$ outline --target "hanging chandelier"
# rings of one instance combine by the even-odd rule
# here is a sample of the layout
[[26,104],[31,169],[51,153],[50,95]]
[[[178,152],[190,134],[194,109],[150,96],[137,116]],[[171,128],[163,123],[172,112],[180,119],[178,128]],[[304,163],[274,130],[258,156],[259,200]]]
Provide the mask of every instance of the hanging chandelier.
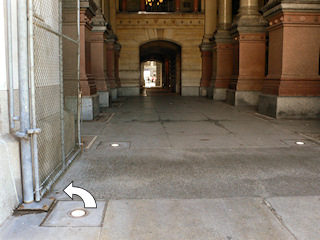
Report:
[[146,0],[146,5],[149,5],[151,7],[157,5],[159,6],[162,2],[163,3],[164,0]]

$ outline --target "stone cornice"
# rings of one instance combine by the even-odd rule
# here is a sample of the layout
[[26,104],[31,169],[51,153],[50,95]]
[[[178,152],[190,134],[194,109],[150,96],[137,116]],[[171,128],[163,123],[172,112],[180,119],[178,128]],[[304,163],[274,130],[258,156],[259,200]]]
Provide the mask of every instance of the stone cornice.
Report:
[[301,25],[308,25],[310,26],[315,25],[320,26],[320,12],[318,13],[310,13],[284,12],[278,12],[278,14],[270,16],[268,19],[269,23],[269,29],[277,29],[275,28],[280,27],[283,25],[296,25],[294,26]]
[[80,10],[85,10],[86,12],[87,18],[88,16],[91,20],[95,15],[95,13],[97,9],[97,7],[93,0],[80,0]]
[[298,1],[290,0],[270,0],[265,6],[260,9],[264,12],[263,16],[267,18],[273,17],[275,15],[279,14],[279,12],[304,12],[308,13],[313,12],[313,13],[318,12],[320,11],[320,0],[302,0]]

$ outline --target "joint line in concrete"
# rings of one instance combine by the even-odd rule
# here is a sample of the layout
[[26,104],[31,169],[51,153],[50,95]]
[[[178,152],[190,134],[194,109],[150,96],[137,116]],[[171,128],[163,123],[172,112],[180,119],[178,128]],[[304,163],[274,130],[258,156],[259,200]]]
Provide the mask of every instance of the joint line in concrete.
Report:
[[268,208],[278,221],[289,233],[295,240],[299,240],[298,239],[292,232],[285,224],[282,218],[276,211],[273,207],[267,200],[266,198],[263,198],[262,201],[263,204]]

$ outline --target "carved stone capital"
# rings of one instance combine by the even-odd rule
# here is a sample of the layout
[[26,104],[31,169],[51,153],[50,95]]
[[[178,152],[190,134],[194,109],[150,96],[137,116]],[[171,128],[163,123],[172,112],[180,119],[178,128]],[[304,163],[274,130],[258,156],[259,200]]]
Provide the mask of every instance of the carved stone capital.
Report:
[[121,44],[117,42],[115,44],[115,51],[120,52],[121,50]]
[[103,14],[101,8],[98,8],[98,9],[95,14],[95,16],[92,20],[92,25],[95,26],[106,26],[106,24],[107,24]]
[[214,34],[214,39],[215,43],[232,43],[232,36],[231,36],[229,31],[228,30],[220,29]]
[[230,29],[231,36],[232,35],[236,35],[240,33],[264,33],[268,30],[266,28],[268,25],[268,23],[260,13],[258,7],[254,6],[249,7],[245,6],[247,7],[241,7],[238,12],[238,15],[236,16],[234,21]]
[[95,15],[95,13],[97,9],[97,7],[93,0],[80,0],[80,10],[81,12],[85,12],[86,17],[91,20]]
[[212,43],[207,41],[203,41],[200,46],[200,51],[203,52],[212,52],[213,50],[213,45]]

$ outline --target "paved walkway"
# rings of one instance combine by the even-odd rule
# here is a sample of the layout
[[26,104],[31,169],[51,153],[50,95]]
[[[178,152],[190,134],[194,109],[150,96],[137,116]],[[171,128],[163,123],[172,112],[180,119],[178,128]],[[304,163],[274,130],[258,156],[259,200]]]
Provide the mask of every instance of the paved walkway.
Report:
[[[141,240],[157,239],[162,240],[177,239],[181,240],[208,239],[320,239],[320,161],[319,152],[320,122],[315,120],[276,120],[257,114],[254,108],[235,108],[222,103],[203,98],[172,96],[130,97],[123,103],[116,104],[114,108],[107,109],[96,121],[83,123],[83,135],[98,137],[71,166],[54,187],[50,194],[60,201],[48,216],[46,213],[13,217],[0,229],[0,239],[25,239],[32,234],[32,239],[95,239],[122,240],[132,239]],[[62,190],[73,181],[74,185],[87,189],[99,202],[97,209],[88,210],[88,216],[80,219],[72,219],[66,214],[72,209],[82,207],[82,202],[76,197],[72,202]],[[115,142],[119,147],[111,147]],[[301,141],[304,145],[296,145]]]

